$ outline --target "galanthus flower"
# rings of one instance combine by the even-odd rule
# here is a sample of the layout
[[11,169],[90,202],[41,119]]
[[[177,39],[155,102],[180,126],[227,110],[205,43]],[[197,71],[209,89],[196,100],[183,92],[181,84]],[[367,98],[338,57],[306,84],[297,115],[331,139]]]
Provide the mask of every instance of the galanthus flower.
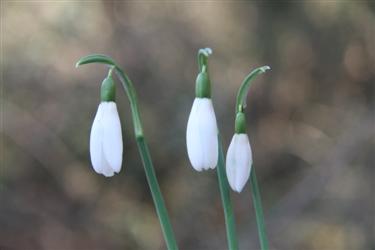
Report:
[[218,144],[216,119],[211,99],[207,98],[200,98],[196,97],[194,101],[187,125],[186,142],[187,140],[187,148],[190,161],[194,169],[198,171],[210,169],[214,169],[217,165],[218,153]]
[[237,192],[241,192],[249,178],[251,169],[252,161],[252,153],[251,148],[248,137],[245,130],[246,127],[244,114],[242,112],[238,112],[236,118],[235,134],[232,138],[227,154],[226,159],[226,170],[228,181],[232,189]]
[[110,75],[102,82],[101,93],[101,100],[92,127],[90,137],[90,155],[93,168],[98,174],[102,174],[107,177],[110,177],[121,170],[123,147],[121,126],[116,104],[115,101],[115,86],[112,78]]
[[[192,106],[187,125],[186,140],[189,159],[194,169],[198,171],[213,169],[216,167],[218,159],[218,131],[216,118],[211,98],[210,79],[207,70],[207,60],[200,70],[202,71],[198,75],[196,82],[196,97]],[[207,57],[211,50],[206,49],[204,53]]]

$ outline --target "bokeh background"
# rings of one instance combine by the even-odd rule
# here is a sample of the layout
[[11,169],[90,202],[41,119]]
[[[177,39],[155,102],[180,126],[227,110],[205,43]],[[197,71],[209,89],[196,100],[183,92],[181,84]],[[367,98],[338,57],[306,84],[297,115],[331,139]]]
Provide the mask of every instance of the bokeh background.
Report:
[[[185,142],[186,123],[194,97],[194,85],[197,72],[196,53],[199,48],[210,46],[214,52],[209,60],[215,110],[226,149],[233,134],[235,94],[243,79],[254,67],[270,65],[272,70],[257,78],[248,96],[248,133],[252,144],[254,163],[260,184],[271,249],[358,250],[375,249],[374,234],[375,207],[374,162],[375,5],[373,1],[203,1],[136,1],[1,1],[1,157],[0,198],[0,249],[39,249],[62,250],[103,249],[166,249],[136,146],[128,103],[122,90],[118,88],[118,106],[123,126],[124,148],[123,171],[111,179],[95,174],[90,165],[88,145],[90,128],[99,102],[99,87],[108,70],[100,64],[74,68],[75,62],[82,56],[92,53],[102,53],[112,56],[125,70],[134,83],[138,93],[145,130],[160,183],[180,248],[190,250],[227,248],[223,213],[218,187],[216,171],[194,172],[188,161]],[[259,249],[250,189],[248,184],[240,195],[232,192],[241,249]]]

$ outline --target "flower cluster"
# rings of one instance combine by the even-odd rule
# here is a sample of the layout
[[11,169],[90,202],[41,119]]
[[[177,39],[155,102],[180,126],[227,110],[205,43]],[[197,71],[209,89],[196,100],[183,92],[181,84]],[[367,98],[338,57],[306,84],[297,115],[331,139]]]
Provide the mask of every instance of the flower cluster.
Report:
[[[187,151],[189,159],[193,168],[198,171],[213,169],[217,166],[219,153],[218,130],[217,122],[211,97],[211,84],[208,72],[208,56],[212,53],[211,49],[205,48],[200,50],[198,54],[199,72],[196,81],[195,99],[192,106],[187,125],[186,136]],[[101,88],[101,100],[92,126],[90,138],[90,153],[92,165],[96,172],[105,176],[110,177],[121,170],[123,149],[121,126],[116,104],[115,99],[116,91],[111,69],[108,75],[103,81]],[[252,153],[249,139],[246,133],[246,123],[242,105],[236,114],[235,125],[235,133],[233,136],[226,155],[226,173],[229,184],[232,189],[237,192],[241,192],[249,179],[252,163]],[[249,75],[248,78],[241,87],[248,88],[248,83],[253,75]],[[239,97],[243,96],[246,91],[239,90]],[[263,72],[268,67],[263,67]]]
[[[193,168],[198,171],[212,169],[216,167],[218,160],[218,131],[216,119],[211,97],[211,84],[208,73],[207,57],[211,54],[211,50],[204,49],[199,51],[198,58],[200,72],[197,77],[196,84],[196,95],[189,117],[187,125],[186,139],[188,155]],[[235,133],[228,149],[226,160],[226,175],[231,188],[237,192],[241,192],[249,179],[252,163],[252,152],[248,137],[246,133],[246,124],[244,114],[241,109],[236,115],[235,128]]]
[[[228,184],[235,192],[241,192],[249,179],[252,165],[252,153],[249,139],[246,133],[246,122],[244,112],[246,104],[245,100],[252,80],[257,74],[265,72],[270,67],[264,66],[256,69],[247,76],[241,86],[237,95],[236,108],[235,131],[228,149],[225,162],[219,137],[219,133],[211,95],[211,84],[208,72],[208,57],[212,52],[210,48],[199,50],[198,55],[199,72],[196,81],[195,99],[188,120],[186,134],[186,140],[188,156],[193,168],[198,171],[213,169],[218,165],[218,176],[227,230],[229,249],[238,249],[235,231],[234,216],[228,190]],[[114,70],[119,78],[130,102],[136,140],[155,206],[165,240],[168,249],[178,249],[172,228],[155,173],[151,157],[143,131],[137,102],[136,93],[132,83],[123,70],[108,56],[97,54],[93,54],[82,58],[77,62],[76,66],[93,63],[105,64],[110,67],[108,75],[102,82],[100,94],[100,103],[91,129],[90,140],[90,155],[92,166],[96,173],[109,177],[120,172],[122,165],[123,146],[121,124],[115,100],[116,90],[112,75]],[[253,198],[262,250],[269,249],[265,231],[260,195],[254,170],[251,179]]]

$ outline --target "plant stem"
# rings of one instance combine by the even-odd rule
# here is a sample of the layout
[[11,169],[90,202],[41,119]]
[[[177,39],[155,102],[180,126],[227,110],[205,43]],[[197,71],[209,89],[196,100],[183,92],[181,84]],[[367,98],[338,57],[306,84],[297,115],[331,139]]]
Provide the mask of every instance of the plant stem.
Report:
[[165,208],[163,199],[157,180],[151,159],[148,147],[145,138],[141,137],[137,137],[136,141],[137,141],[138,148],[141,156],[145,171],[147,179],[149,184],[156,209],[162,229],[167,246],[168,250],[177,250],[178,248],[175,238],[174,233],[171,226],[166,208]]
[[147,179],[160,223],[167,247],[170,250],[177,250],[178,248],[175,238],[174,234],[164,202],[157,179],[154,169],[151,156],[148,147],[146,139],[144,138],[141,120],[140,115],[138,108],[136,94],[132,83],[130,80],[122,70],[116,66],[116,71],[118,75],[126,93],[128,96],[131,108],[133,119],[135,134],[138,147],[141,156],[145,171]]
[[269,249],[264,220],[264,217],[262,207],[261,197],[258,185],[255,170],[254,166],[253,168],[252,166],[250,178],[252,196],[256,217],[258,233],[261,247],[262,250],[267,250]]
[[[252,166],[250,177],[252,197],[256,215],[257,227],[260,241],[261,249],[264,250],[269,250],[265,229],[264,219],[261,201],[261,196],[259,190],[255,170]],[[257,68],[248,74],[243,81],[238,91],[236,101],[236,107],[235,109],[237,114],[243,113],[246,106],[246,98],[248,94],[251,85],[253,81],[258,75],[266,72],[271,67],[267,66],[263,66],[258,68]],[[236,122],[236,128],[237,126],[237,120]],[[242,122],[245,123],[244,119]],[[244,126],[246,124],[241,124]],[[242,127],[239,128],[242,129]]]
[[220,134],[218,135],[219,155],[218,164],[217,169],[218,179],[221,196],[225,219],[226,229],[228,244],[228,248],[231,250],[238,250],[238,245],[235,226],[235,218],[230,197],[229,183],[228,182],[225,169],[225,161]]
[[268,66],[263,66],[258,68],[257,68],[250,73],[250,74],[246,76],[241,85],[238,91],[236,101],[236,107],[235,109],[236,113],[239,112],[243,112],[243,110],[246,106],[246,98],[248,94],[250,86],[251,86],[252,82],[256,77],[258,75],[264,73],[271,68]]

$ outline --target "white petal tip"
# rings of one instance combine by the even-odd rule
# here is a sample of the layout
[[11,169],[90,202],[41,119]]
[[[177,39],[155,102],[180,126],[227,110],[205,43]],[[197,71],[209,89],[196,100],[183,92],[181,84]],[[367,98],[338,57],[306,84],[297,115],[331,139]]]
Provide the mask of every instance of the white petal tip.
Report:
[[116,174],[115,173],[114,171],[109,171],[101,173],[103,176],[108,177],[112,177]]
[[244,187],[239,188],[238,186],[236,190],[234,190],[238,193],[241,193]]
[[197,171],[200,172],[209,170],[214,169],[217,167],[215,166],[204,166],[204,167],[202,166],[196,167],[192,165],[192,168]]

